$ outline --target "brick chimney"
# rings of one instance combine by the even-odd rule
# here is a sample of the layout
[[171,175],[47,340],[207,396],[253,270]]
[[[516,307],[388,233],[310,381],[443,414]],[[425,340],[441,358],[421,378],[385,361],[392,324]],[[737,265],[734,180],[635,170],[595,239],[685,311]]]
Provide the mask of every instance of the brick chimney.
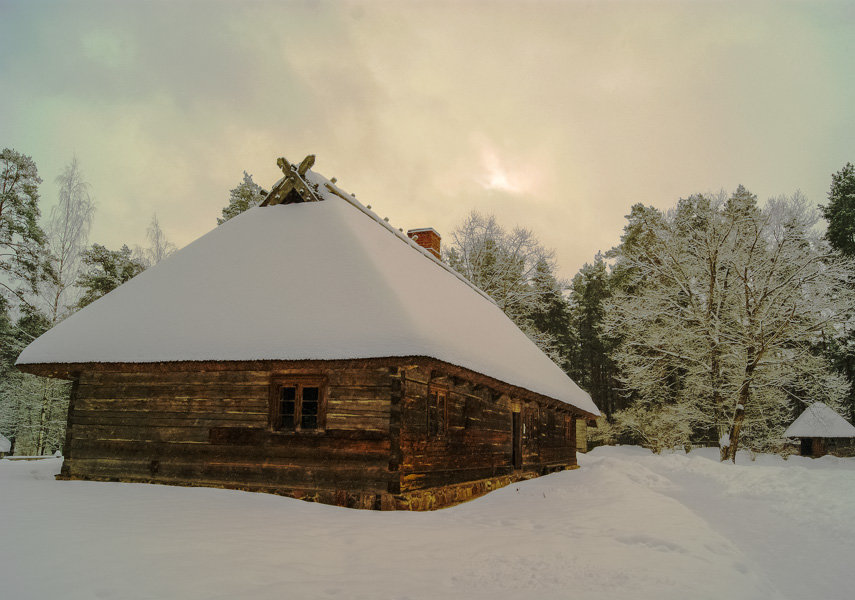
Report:
[[435,229],[431,228],[422,228],[418,229],[412,229],[407,231],[407,235],[420,246],[428,250],[438,259],[440,259],[440,245],[441,237]]

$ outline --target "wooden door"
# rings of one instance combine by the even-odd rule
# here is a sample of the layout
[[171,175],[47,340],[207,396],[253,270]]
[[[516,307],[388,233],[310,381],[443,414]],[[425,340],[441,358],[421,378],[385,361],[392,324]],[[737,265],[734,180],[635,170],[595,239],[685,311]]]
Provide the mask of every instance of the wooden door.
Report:
[[522,423],[521,414],[518,412],[512,412],[512,418],[513,439],[512,446],[512,463],[514,469],[522,469],[522,434],[521,436]]

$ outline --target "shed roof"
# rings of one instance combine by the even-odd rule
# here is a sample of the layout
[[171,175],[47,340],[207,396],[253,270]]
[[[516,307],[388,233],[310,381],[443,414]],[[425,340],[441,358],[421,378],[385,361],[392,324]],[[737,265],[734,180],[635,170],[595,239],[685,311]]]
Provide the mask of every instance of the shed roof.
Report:
[[815,402],[806,408],[804,412],[785,430],[785,437],[805,437],[832,438],[855,437],[855,428],[839,414],[822,402]]
[[595,415],[600,414],[590,397],[558,367],[483,292],[326,179],[310,171],[304,177],[321,201],[255,207],[223,224],[65,320],[30,344],[18,357],[17,365],[88,363],[144,363],[148,362],[337,359],[413,356],[432,357],[563,402]]

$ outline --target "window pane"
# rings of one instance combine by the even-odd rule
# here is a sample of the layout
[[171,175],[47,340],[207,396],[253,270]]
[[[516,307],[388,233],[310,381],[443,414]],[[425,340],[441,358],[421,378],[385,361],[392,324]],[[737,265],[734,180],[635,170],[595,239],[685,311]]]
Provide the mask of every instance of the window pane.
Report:
[[319,387],[304,387],[302,395],[303,403],[310,402],[317,402],[319,398]]
[[294,418],[296,403],[296,387],[282,387],[280,393],[280,408],[279,412],[281,428],[294,428],[295,423]]
[[301,416],[301,429],[317,429],[318,425],[319,397],[319,387],[304,387],[302,391]]

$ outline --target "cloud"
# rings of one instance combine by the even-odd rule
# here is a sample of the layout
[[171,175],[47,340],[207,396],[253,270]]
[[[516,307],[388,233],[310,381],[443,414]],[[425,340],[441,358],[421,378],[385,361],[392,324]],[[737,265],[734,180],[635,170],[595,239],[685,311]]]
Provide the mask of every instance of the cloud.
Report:
[[767,4],[517,2],[405,3],[45,3],[4,3],[0,35],[0,69],[4,74],[4,93],[0,95],[0,142],[34,156],[46,181],[41,191],[47,208],[57,195],[50,182],[75,151],[100,203],[92,238],[112,246],[141,243],[152,211],[173,240],[183,245],[209,229],[245,169],[265,188],[279,176],[275,158],[318,155],[317,167],[401,227],[431,226],[449,233],[470,209],[496,213],[500,223],[531,227],[556,253],[567,277],[599,250],[615,244],[630,206],[637,201],[667,207],[686,194],[745,185],[763,197],[802,189],[821,202],[831,173],[853,157],[855,86],[850,66],[855,44],[849,31],[853,10],[843,5],[808,6]]

